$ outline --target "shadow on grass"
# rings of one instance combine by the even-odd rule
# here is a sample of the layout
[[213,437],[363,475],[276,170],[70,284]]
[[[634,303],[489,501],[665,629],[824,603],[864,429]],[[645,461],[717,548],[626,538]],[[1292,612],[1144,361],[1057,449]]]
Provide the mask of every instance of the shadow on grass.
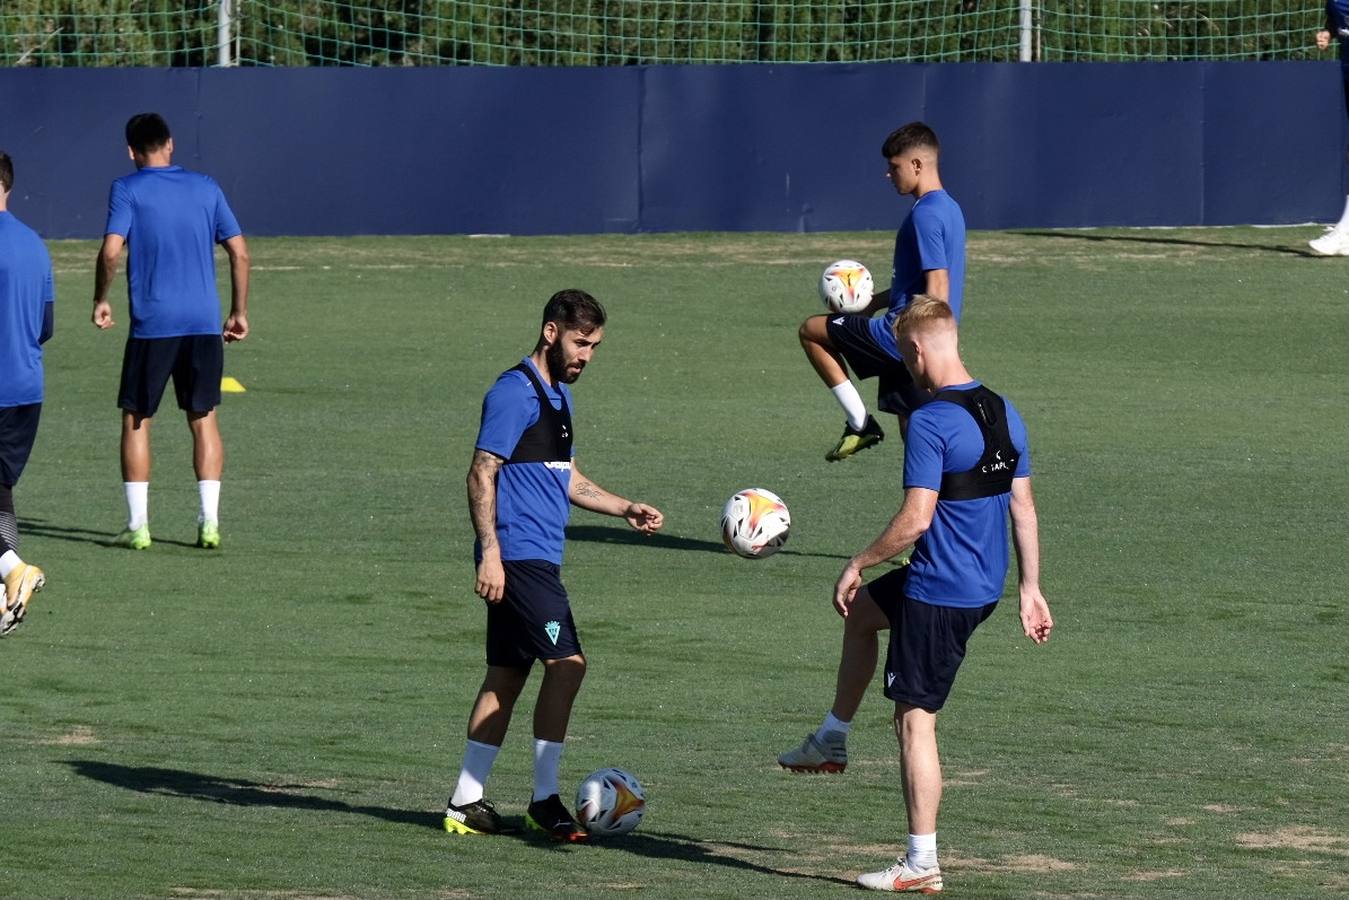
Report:
[[[629,528],[591,525],[577,525],[566,528],[567,540],[591,543],[625,544],[683,551],[697,551],[730,554],[723,543],[658,533],[646,536]],[[812,557],[847,560],[848,556],[843,554],[809,553],[782,548],[776,555]]]
[[623,851],[646,857],[690,862],[699,865],[715,865],[777,877],[813,880],[853,887],[854,881],[837,876],[821,875],[789,869],[782,869],[748,861],[734,851],[761,853],[793,853],[790,848],[770,847],[727,841],[699,839],[684,835],[655,832],[635,832],[625,835],[593,842],[588,845],[608,851]]
[[395,823],[438,829],[442,828],[442,815],[431,812],[351,804],[295,791],[307,787],[301,784],[271,784],[171,769],[123,765],[87,760],[65,760],[75,773],[87,778],[136,792],[246,806],[262,806],[359,814]]
[[[441,830],[442,813],[352,804],[297,791],[310,788],[303,784],[267,783],[158,767],[128,766],[91,760],[73,759],[64,761],[78,776],[140,793],[243,806],[269,807],[362,815],[398,824]],[[608,852],[620,851],[651,858],[684,861],[701,865],[715,865],[777,877],[805,879],[852,885],[847,879],[778,868],[748,861],[735,853],[791,853],[790,849],[724,841],[699,839],[677,834],[650,832],[630,834],[584,845]],[[507,821],[515,837],[561,849],[570,845],[558,845],[523,827],[523,821],[513,817]]]
[[[19,518],[18,525],[21,536],[29,535],[59,540],[93,544],[104,547],[115,547],[113,541],[118,532],[101,531],[75,527],[69,527],[47,524],[44,519]],[[154,543],[194,548],[196,543],[157,537],[153,537]]]
[[1309,250],[1295,247],[1238,242],[1206,241],[1143,235],[1115,235],[1037,230],[1014,230],[1005,233],[1019,235],[1096,242],[1123,242],[1217,248],[1243,249],[1277,254],[1320,259],[1325,258]]

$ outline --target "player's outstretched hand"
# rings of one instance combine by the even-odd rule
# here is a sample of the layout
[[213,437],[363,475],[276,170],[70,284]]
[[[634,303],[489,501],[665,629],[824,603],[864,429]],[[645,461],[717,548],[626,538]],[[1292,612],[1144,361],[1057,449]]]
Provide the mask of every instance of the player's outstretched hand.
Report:
[[250,331],[246,315],[236,312],[228,317],[223,330],[223,338],[226,343],[241,341],[245,339]]
[[663,514],[656,508],[646,504],[634,502],[630,504],[623,514],[631,527],[640,532],[647,534],[653,533],[663,527]]
[[849,610],[857,592],[862,585],[861,570],[853,560],[849,561],[836,583],[833,598],[833,606],[841,617],[847,618]]
[[1039,590],[1022,590],[1020,602],[1020,616],[1024,634],[1038,645],[1049,641],[1053,622],[1047,602]]
[[103,331],[114,327],[115,323],[112,316],[112,310],[110,304],[106,301],[100,301],[94,304],[91,320],[94,325]]
[[489,603],[498,603],[504,598],[505,571],[500,559],[492,559],[484,558],[477,566],[476,574],[475,591],[478,595]]

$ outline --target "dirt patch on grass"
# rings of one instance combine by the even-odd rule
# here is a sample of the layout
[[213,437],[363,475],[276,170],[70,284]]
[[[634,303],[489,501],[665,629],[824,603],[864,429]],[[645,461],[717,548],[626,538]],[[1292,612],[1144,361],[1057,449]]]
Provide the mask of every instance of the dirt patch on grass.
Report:
[[1203,811],[1219,814],[1230,814],[1239,811],[1238,807],[1226,804],[1210,804],[1202,807]]
[[1170,827],[1183,827],[1195,824],[1195,820],[1183,817],[1169,817],[1164,820],[1164,824]]
[[1133,882],[1152,882],[1170,878],[1186,877],[1189,873],[1179,870],[1146,870],[1129,874],[1122,876],[1122,880]]
[[[258,890],[246,891],[186,888],[188,887],[177,887],[169,889],[172,896],[186,900],[217,900],[217,898],[257,898],[257,900],[360,900],[353,895],[337,894],[314,894],[305,892],[282,890],[274,891]],[[441,896],[473,896],[468,894],[440,895]]]
[[45,745],[62,746],[85,746],[97,744],[99,740],[94,734],[92,728],[79,724],[66,733],[51,739],[39,742]]
[[1293,826],[1269,832],[1245,832],[1237,835],[1237,844],[1246,849],[1290,849],[1307,852],[1332,854],[1339,856],[1349,856],[1349,836],[1334,833],[1306,826]]
[[943,870],[949,866],[952,870],[964,869],[979,872],[997,872],[1038,873],[1071,871],[1077,869],[1077,864],[1049,856],[1037,854],[1005,856],[995,860],[943,851]]

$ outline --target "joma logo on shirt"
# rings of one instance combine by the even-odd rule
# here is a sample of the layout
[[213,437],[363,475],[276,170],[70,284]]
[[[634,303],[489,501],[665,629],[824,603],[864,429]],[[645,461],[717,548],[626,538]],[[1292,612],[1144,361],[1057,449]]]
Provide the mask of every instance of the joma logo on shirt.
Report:
[[548,461],[544,463],[547,468],[566,471],[571,469],[571,465],[570,461]]

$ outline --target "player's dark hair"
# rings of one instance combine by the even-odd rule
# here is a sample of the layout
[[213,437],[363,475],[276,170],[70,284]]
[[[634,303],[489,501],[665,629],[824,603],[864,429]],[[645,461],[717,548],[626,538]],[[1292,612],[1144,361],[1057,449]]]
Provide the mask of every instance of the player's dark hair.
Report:
[[885,140],[881,148],[882,156],[887,159],[905,154],[918,148],[929,148],[935,153],[939,153],[940,147],[936,133],[924,123],[915,121],[904,125],[892,132]]
[[9,192],[12,188],[14,178],[12,161],[10,157],[7,153],[0,151],[0,191]]
[[137,154],[144,155],[161,148],[170,140],[171,134],[167,123],[158,113],[142,113],[134,116],[127,122],[125,130],[126,142]]
[[543,314],[543,325],[555,321],[562,329],[589,333],[604,325],[606,320],[606,313],[600,302],[584,291],[577,289],[564,289],[554,294],[545,306]]

